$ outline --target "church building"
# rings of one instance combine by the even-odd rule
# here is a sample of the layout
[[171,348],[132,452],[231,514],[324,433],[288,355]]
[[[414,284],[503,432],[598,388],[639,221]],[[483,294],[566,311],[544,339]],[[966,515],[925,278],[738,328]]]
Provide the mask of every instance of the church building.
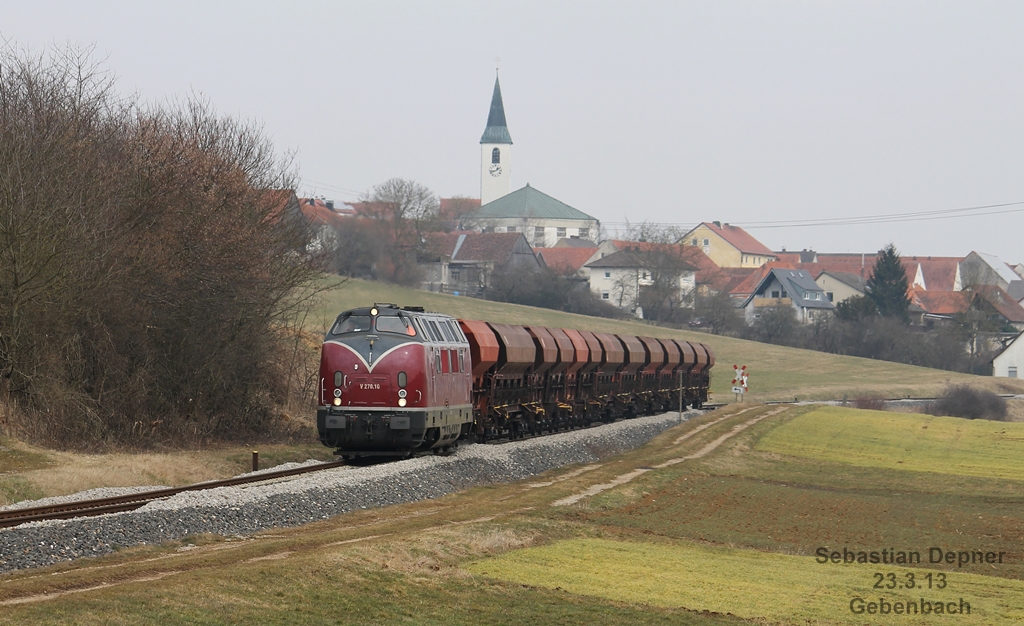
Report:
[[528,185],[512,193],[512,141],[507,125],[499,82],[496,77],[486,128],[481,138],[481,208],[468,219],[477,227],[484,232],[522,232],[533,247],[551,247],[561,238],[576,236],[582,239],[597,238],[600,225],[599,220],[560,201]]

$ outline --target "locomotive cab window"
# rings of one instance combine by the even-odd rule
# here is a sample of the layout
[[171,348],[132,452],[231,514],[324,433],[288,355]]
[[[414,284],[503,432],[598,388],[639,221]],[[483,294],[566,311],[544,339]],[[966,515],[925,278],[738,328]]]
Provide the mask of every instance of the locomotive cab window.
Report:
[[415,336],[416,332],[409,319],[401,316],[381,316],[376,319],[376,331],[383,332],[396,333],[411,336]]
[[367,332],[371,329],[371,320],[370,316],[358,315],[350,315],[338,321],[332,329],[330,334],[339,335],[348,333]]

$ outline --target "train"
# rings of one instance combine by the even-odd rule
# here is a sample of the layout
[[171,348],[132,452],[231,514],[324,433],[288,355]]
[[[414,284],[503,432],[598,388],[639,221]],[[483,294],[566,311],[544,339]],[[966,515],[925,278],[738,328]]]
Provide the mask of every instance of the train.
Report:
[[316,401],[318,438],[343,458],[414,455],[425,452],[450,453],[462,441],[511,440],[685,407],[701,408],[708,400],[714,352],[707,344],[679,340],[461,319],[416,307],[379,304],[343,311],[323,339]]

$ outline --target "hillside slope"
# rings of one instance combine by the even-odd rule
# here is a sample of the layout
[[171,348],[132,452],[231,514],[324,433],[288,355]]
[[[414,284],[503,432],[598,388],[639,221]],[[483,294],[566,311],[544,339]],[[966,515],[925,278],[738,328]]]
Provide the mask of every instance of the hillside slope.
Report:
[[840,356],[688,331],[679,331],[655,326],[638,320],[626,321],[609,320],[531,307],[425,292],[383,283],[351,280],[339,288],[329,291],[322,306],[311,315],[308,327],[322,333],[338,313],[346,309],[381,302],[419,306],[458,317],[516,324],[531,324],[606,332],[676,338],[707,343],[715,351],[717,360],[711,387],[718,401],[732,401],[731,385],[733,364],[748,365],[750,389],[745,400],[759,402],[776,400],[839,399],[875,394],[890,398],[935,396],[949,383],[964,383],[1002,393],[1024,393],[1024,381],[1001,378],[983,377],[855,357]]

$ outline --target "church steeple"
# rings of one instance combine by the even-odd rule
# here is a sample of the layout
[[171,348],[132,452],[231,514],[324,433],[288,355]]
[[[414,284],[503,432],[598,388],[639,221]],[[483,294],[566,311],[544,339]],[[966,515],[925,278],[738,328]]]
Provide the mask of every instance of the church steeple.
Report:
[[480,141],[481,144],[513,144],[507,127],[499,81],[497,75],[496,77],[490,109],[486,127]]

